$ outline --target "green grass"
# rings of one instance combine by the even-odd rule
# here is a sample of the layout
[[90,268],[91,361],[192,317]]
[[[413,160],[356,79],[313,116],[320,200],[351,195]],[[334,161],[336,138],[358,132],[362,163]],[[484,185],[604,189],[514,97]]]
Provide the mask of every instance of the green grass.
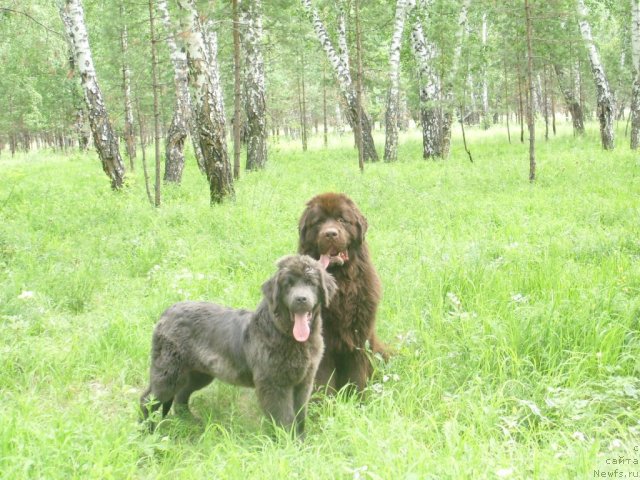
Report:
[[[615,152],[602,152],[593,126],[586,138],[574,139],[568,131],[538,146],[538,181],[530,186],[526,145],[508,144],[503,132],[470,130],[469,139],[475,162],[470,165],[457,139],[450,160],[423,162],[417,134],[404,136],[397,164],[372,164],[360,175],[350,138],[336,139],[328,151],[316,146],[303,155],[295,144],[272,144],[266,171],[244,174],[236,186],[237,200],[210,207],[205,183],[191,159],[181,187],[165,187],[160,210],[147,204],[140,172],[131,173],[127,190],[112,194],[94,155],[23,154],[13,159],[0,156],[0,430],[0,477],[10,479],[342,478],[355,479],[596,478],[594,470],[640,477],[640,296],[640,159],[626,147],[621,131]],[[160,312],[179,299],[204,299],[233,306],[254,308],[260,297],[260,284],[273,272],[275,259],[296,250],[298,218],[308,198],[329,189],[353,196],[369,220],[368,241],[385,289],[378,320],[379,335],[397,352],[388,364],[380,366],[363,404],[347,398],[327,399],[311,406],[307,441],[301,445],[284,438],[273,439],[251,391],[215,384],[194,395],[193,407],[202,425],[171,417],[152,435],[141,433],[137,424],[137,400],[147,380],[151,332]]]

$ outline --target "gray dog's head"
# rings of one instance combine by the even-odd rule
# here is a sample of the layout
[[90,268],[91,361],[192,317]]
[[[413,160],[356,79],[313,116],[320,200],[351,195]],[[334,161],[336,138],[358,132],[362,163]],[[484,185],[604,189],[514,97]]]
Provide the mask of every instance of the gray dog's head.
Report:
[[337,290],[335,279],[323,269],[320,263],[309,256],[303,255],[290,255],[282,258],[277,261],[278,270],[275,275],[262,285],[262,289],[269,308],[274,314],[276,327],[282,332],[293,336],[298,342],[305,342],[309,337],[313,329],[317,326],[321,305],[328,306],[331,299]]

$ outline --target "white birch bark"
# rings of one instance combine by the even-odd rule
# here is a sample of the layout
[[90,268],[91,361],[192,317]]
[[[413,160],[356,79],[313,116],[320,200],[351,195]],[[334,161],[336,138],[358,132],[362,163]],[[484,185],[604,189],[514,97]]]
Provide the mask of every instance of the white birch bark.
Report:
[[112,188],[119,189],[124,185],[125,168],[119,151],[117,138],[112,129],[101,91],[99,87],[91,53],[81,0],[66,0],[59,8],[60,15],[70,42],[73,46],[75,62],[79,72],[89,115],[89,121],[92,132],[95,147],[99,156],[104,171],[110,179]]
[[630,143],[631,149],[635,150],[639,148],[640,144],[640,0],[631,0],[631,24],[631,42],[632,62],[634,70],[634,78],[632,88],[631,113],[631,128]]
[[[191,100],[188,85],[188,65],[186,53],[178,47],[174,34],[174,30],[166,0],[157,0],[157,8],[160,13],[160,17],[164,27],[164,35],[173,67],[174,74],[173,78],[176,95],[173,118],[167,133],[165,148],[165,164],[164,181],[180,183],[184,167],[184,144],[188,131],[189,120],[191,115],[190,108]],[[195,147],[198,143],[193,136],[194,149],[197,155],[201,150]]]
[[[415,11],[411,35],[412,48],[419,68],[420,84],[420,107],[423,136],[423,158],[427,159],[441,156],[440,141],[441,120],[440,113],[436,105],[440,91],[439,79],[433,67],[434,60],[436,55],[435,46],[425,38],[420,18]],[[418,2],[418,7],[425,9],[430,8],[432,0]]]
[[246,28],[243,44],[246,50],[245,57],[246,61],[245,66],[246,77],[245,82],[245,106],[247,121],[247,153],[246,168],[250,170],[263,169],[267,160],[267,136],[265,90],[265,70],[262,52],[262,9],[260,0],[244,0],[241,5],[243,10],[241,19]]
[[136,157],[136,146],[134,130],[132,101],[131,88],[131,71],[128,59],[128,30],[125,20],[125,13],[124,4],[120,3],[120,16],[122,24],[121,29],[121,36],[122,68],[122,78],[123,82],[122,86],[124,99],[124,135],[126,146],[127,154],[129,158],[130,167],[133,172],[134,167],[134,160]]
[[195,119],[198,129],[198,140],[204,159],[207,178],[209,182],[211,203],[220,203],[224,198],[233,194],[233,179],[227,151],[225,121],[217,61],[216,37],[214,31],[207,34],[197,11],[193,0],[178,0],[178,5],[186,11],[187,28],[182,34],[184,39],[195,88]]
[[384,160],[387,162],[397,161],[398,129],[399,105],[399,79],[400,51],[403,31],[407,13],[407,8],[412,6],[415,0],[397,0],[394,27],[390,48],[389,59],[389,86],[387,98],[387,105],[385,117],[385,145]]
[[[358,127],[358,110],[355,89],[350,77],[348,62],[344,62],[337,53],[330,39],[326,29],[316,9],[312,7],[311,0],[301,0],[301,4],[311,19],[313,27],[317,37],[323,48],[338,80],[338,85],[346,107],[346,116],[354,134],[357,135]],[[378,157],[371,132],[371,127],[369,118],[363,108],[361,113],[364,153],[364,160],[378,161]]]
[[444,85],[444,94],[445,104],[443,108],[441,131],[441,156],[444,158],[448,157],[450,151],[451,135],[451,131],[453,119],[453,112],[454,108],[453,101],[453,89],[454,81],[458,74],[463,42],[471,0],[462,0],[461,8],[458,17],[458,28],[456,32],[454,49],[452,63],[450,70],[445,78]]
[[587,11],[584,0],[577,0],[577,7],[579,18],[579,23],[580,31],[587,49],[592,73],[597,92],[598,115],[600,123],[600,128],[602,145],[605,150],[610,150],[614,148],[614,127],[613,123],[615,108],[615,102],[599,53],[592,36],[590,25],[587,20]]
[[483,128],[488,129],[490,125],[489,112],[488,78],[487,69],[487,49],[488,27],[487,15],[485,12],[482,16],[482,23],[481,38],[483,54],[482,75],[482,100],[483,122]]
[[346,73],[349,78],[349,81],[351,81],[349,66],[350,66],[348,45],[347,40],[346,15],[345,0],[340,0],[338,8],[339,8],[337,22],[338,44],[338,50],[341,61],[346,67]]

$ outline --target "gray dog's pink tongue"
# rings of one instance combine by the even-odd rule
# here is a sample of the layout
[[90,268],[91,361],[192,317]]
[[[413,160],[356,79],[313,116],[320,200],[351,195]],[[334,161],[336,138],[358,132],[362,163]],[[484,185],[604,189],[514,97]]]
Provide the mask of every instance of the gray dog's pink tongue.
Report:
[[294,320],[293,335],[296,340],[300,342],[305,342],[309,338],[310,332],[310,328],[311,312],[305,312],[303,313],[294,313]]

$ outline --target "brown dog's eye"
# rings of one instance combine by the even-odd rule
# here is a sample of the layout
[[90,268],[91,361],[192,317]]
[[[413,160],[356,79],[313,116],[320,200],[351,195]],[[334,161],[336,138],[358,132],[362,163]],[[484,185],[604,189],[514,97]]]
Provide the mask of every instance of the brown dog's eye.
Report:
[[347,220],[342,217],[338,217],[337,220],[339,223],[343,224],[347,224],[348,222]]

